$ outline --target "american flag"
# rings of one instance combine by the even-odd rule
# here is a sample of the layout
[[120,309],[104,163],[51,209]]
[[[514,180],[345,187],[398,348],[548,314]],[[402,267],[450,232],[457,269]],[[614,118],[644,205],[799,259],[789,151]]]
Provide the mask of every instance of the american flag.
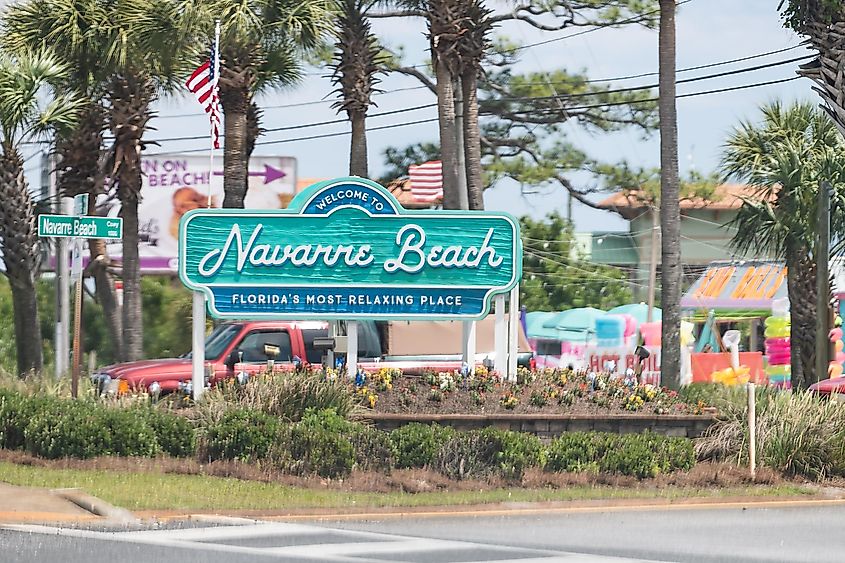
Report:
[[219,65],[218,48],[216,40],[209,58],[192,73],[186,84],[189,90],[195,95],[205,112],[209,114],[213,146],[216,150],[220,148],[219,131],[221,122],[219,102],[219,92],[218,87]]
[[412,197],[419,202],[434,202],[443,197],[442,172],[442,161],[429,161],[419,165],[413,165],[409,167],[410,185]]

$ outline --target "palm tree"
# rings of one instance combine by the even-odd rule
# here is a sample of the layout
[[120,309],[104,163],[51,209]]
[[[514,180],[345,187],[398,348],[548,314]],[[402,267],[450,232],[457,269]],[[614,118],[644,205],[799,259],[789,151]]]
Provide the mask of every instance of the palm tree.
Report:
[[369,106],[374,104],[371,97],[379,80],[375,75],[384,69],[386,58],[382,53],[376,37],[372,33],[367,13],[378,0],[340,0],[335,32],[336,38],[332,80],[339,87],[336,91],[342,98],[332,106],[346,112],[351,123],[351,139],[349,169],[350,175],[369,177],[368,170],[366,127],[366,116]]
[[781,0],[778,6],[784,19],[784,25],[807,38],[809,46],[818,53],[817,58],[800,66],[798,74],[812,79],[818,87],[813,89],[820,95],[824,103],[823,107],[833,120],[840,132],[845,136],[845,102],[840,71],[845,65],[845,52],[841,47],[845,41],[845,5],[841,2],[825,0]]
[[680,182],[679,178],[675,71],[676,67],[675,36],[675,0],[660,0],[659,52],[659,94],[658,107],[660,127],[661,195],[660,201],[661,227],[661,303],[663,311],[662,332],[661,375],[663,383],[671,389],[678,389],[680,385],[680,299],[682,278],[680,244]]
[[481,135],[479,121],[478,80],[482,72],[482,61],[490,45],[489,34],[493,26],[493,21],[490,16],[492,11],[487,8],[482,0],[468,0],[465,5],[465,22],[466,30],[461,36],[459,43],[460,54],[463,62],[463,70],[460,77],[460,83],[462,91],[463,135],[466,168],[468,205],[471,210],[479,210],[484,208],[483,195],[483,180],[481,158]]
[[120,13],[120,18],[111,17],[104,25],[117,38],[105,60],[110,76],[107,87],[108,125],[114,139],[109,152],[109,175],[116,184],[124,221],[123,242],[123,303],[122,314],[125,358],[130,361],[143,357],[143,346],[138,221],[138,206],[142,184],[141,155],[145,147],[144,137],[154,113],[152,107],[160,92],[178,88],[195,61],[197,42],[195,33],[200,28],[196,23],[199,12],[191,2],[175,2],[171,0],[104,0],[111,8],[110,13]]
[[725,146],[722,162],[722,170],[726,177],[745,182],[757,188],[755,198],[744,202],[732,224],[737,230],[731,244],[741,253],[767,252],[786,260],[792,329],[791,334],[791,370],[793,387],[804,388],[821,374],[814,374],[816,319],[816,257],[813,253],[815,240],[817,195],[820,182],[825,179],[836,188],[832,202],[832,232],[842,232],[843,214],[842,200],[845,187],[845,145],[831,120],[808,103],[801,103],[785,108],[778,102],[762,107],[762,120],[759,124],[744,122],[732,133]]
[[[299,55],[303,49],[315,48],[330,26],[333,0],[243,0],[237,3],[226,0],[197,0],[204,10],[201,17],[210,30],[213,19],[219,18],[221,25],[221,68],[219,80],[220,98],[225,118],[224,125],[225,144],[224,151],[224,207],[243,207],[247,189],[249,140],[260,132],[258,121],[259,115],[252,106],[254,95],[263,89],[288,86],[298,81],[302,74]],[[251,111],[255,119],[251,125],[247,117]]]
[[59,93],[57,85],[67,78],[67,68],[61,65],[54,56],[43,53],[0,56],[0,158],[0,237],[3,243],[3,260],[12,291],[18,373],[23,374],[42,370],[42,345],[36,294],[36,284],[40,260],[40,250],[35,221],[35,212],[23,170],[23,162],[20,151],[21,144],[52,130],[70,128],[73,124],[81,105],[71,93]]
[[[102,164],[103,134],[106,127],[106,111],[102,104],[109,68],[101,62],[115,39],[108,26],[103,25],[109,17],[104,0],[29,0],[9,6],[3,21],[3,44],[7,50],[18,53],[36,50],[49,45],[54,55],[69,69],[66,89],[78,91],[85,101],[85,106],[75,127],[58,135],[56,152],[59,159],[58,174],[58,192],[64,195],[90,194],[89,205],[95,207],[97,195],[103,192],[105,173]],[[103,309],[115,360],[122,361],[123,336],[121,316],[105,243],[102,239],[89,239],[90,269],[96,283],[96,296]]]

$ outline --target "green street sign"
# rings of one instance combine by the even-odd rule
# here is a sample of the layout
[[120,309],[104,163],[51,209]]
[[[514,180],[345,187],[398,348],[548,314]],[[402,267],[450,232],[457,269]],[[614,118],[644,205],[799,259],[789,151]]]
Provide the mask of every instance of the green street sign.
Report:
[[110,217],[51,215],[41,214],[39,218],[38,227],[38,235],[42,237],[94,238],[117,239],[122,237],[123,218]]
[[480,319],[488,313],[492,295],[508,292],[521,278],[522,251],[517,220],[505,213],[477,211],[405,210],[384,187],[368,180],[350,177],[319,183],[298,194],[286,210],[196,209],[185,214],[180,222],[179,273],[184,285],[207,294],[211,315],[220,318],[329,319]]

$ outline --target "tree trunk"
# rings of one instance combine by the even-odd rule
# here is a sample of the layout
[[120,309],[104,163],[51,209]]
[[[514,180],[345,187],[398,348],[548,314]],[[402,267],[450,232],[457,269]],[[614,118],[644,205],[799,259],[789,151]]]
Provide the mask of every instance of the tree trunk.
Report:
[[[60,160],[58,182],[58,190],[62,195],[69,196],[85,193],[89,194],[88,215],[96,215],[96,196],[102,191],[105,175],[100,162],[106,114],[99,102],[93,100],[87,106],[73,132],[68,136],[59,140],[57,150]],[[102,308],[115,361],[122,361],[123,337],[120,306],[118,302],[113,276],[109,273],[108,268],[111,262],[108,256],[105,241],[101,239],[89,239],[90,271],[95,281],[97,301]]]
[[40,322],[37,304],[37,292],[34,278],[11,284],[13,307],[17,361],[17,365],[19,376],[24,377],[32,373],[39,374],[43,367],[42,342],[40,328]]
[[661,224],[662,242],[661,265],[662,344],[661,359],[661,377],[663,384],[672,389],[678,389],[680,385],[680,308],[681,276],[679,180],[676,101],[675,0],[660,0],[659,59],[659,101],[661,177]]
[[23,172],[23,162],[16,150],[0,155],[0,236],[3,242],[3,258],[12,292],[18,375],[25,376],[31,372],[40,373],[43,367],[42,342],[37,303],[36,282],[40,260],[39,241],[36,230],[34,209]]
[[435,66],[437,83],[436,88],[437,92],[442,169],[443,191],[443,209],[460,209],[458,174],[458,164],[456,134],[456,118],[454,108],[454,93],[452,77],[445,63],[435,57]]
[[223,208],[243,208],[248,186],[248,121],[247,116],[251,102],[249,92],[246,87],[224,87],[221,81],[221,103],[224,113],[224,194]]
[[[134,197],[123,188],[123,182],[134,180],[131,178],[121,179],[120,199],[121,203],[121,215],[124,221],[123,229],[122,250],[123,301],[122,312],[123,333],[124,339],[123,353],[127,361],[133,361],[143,358],[142,298],[141,294],[138,222],[138,196]],[[141,182],[139,165],[137,181],[139,187]]]
[[111,87],[110,126],[114,135],[114,168],[118,185],[118,197],[121,203],[121,215],[124,220],[122,248],[123,305],[122,309],[123,339],[123,354],[126,360],[133,361],[143,357],[143,325],[140,271],[138,221],[138,206],[142,181],[141,162],[142,140],[148,122],[151,117],[150,106],[155,99],[155,84],[144,74],[128,73],[114,78]]
[[352,134],[351,139],[350,152],[349,171],[350,175],[365,178],[369,177],[368,170],[367,139],[366,132],[366,114],[358,111],[349,111],[348,115],[351,122],[351,128]]
[[479,123],[479,113],[477,93],[477,74],[475,68],[468,68],[463,74],[462,78],[463,118],[463,133],[467,183],[469,210],[484,210],[483,189],[483,181],[481,159],[481,147]]
[[89,239],[90,272],[95,281],[95,291],[98,302],[102,309],[112,349],[112,354],[115,361],[120,362],[124,361],[123,348],[122,313],[117,297],[117,293],[112,275],[108,271],[109,260],[106,249],[105,239]]
[[798,249],[787,256],[787,279],[790,304],[790,323],[791,381],[794,389],[805,389],[814,378],[812,376],[815,366],[816,304],[816,271],[815,264],[805,250]]

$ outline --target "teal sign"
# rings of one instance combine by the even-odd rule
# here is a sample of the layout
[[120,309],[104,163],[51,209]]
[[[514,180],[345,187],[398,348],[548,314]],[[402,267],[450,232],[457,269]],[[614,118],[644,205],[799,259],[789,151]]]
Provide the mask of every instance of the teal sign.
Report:
[[505,213],[473,211],[406,211],[386,189],[368,179],[342,178],[313,185],[294,198],[287,210],[199,209],[188,212],[181,220],[179,242],[179,274],[185,286],[207,294],[210,313],[217,318],[332,319],[479,319],[488,313],[492,295],[509,291],[521,278],[522,251],[517,220]]

